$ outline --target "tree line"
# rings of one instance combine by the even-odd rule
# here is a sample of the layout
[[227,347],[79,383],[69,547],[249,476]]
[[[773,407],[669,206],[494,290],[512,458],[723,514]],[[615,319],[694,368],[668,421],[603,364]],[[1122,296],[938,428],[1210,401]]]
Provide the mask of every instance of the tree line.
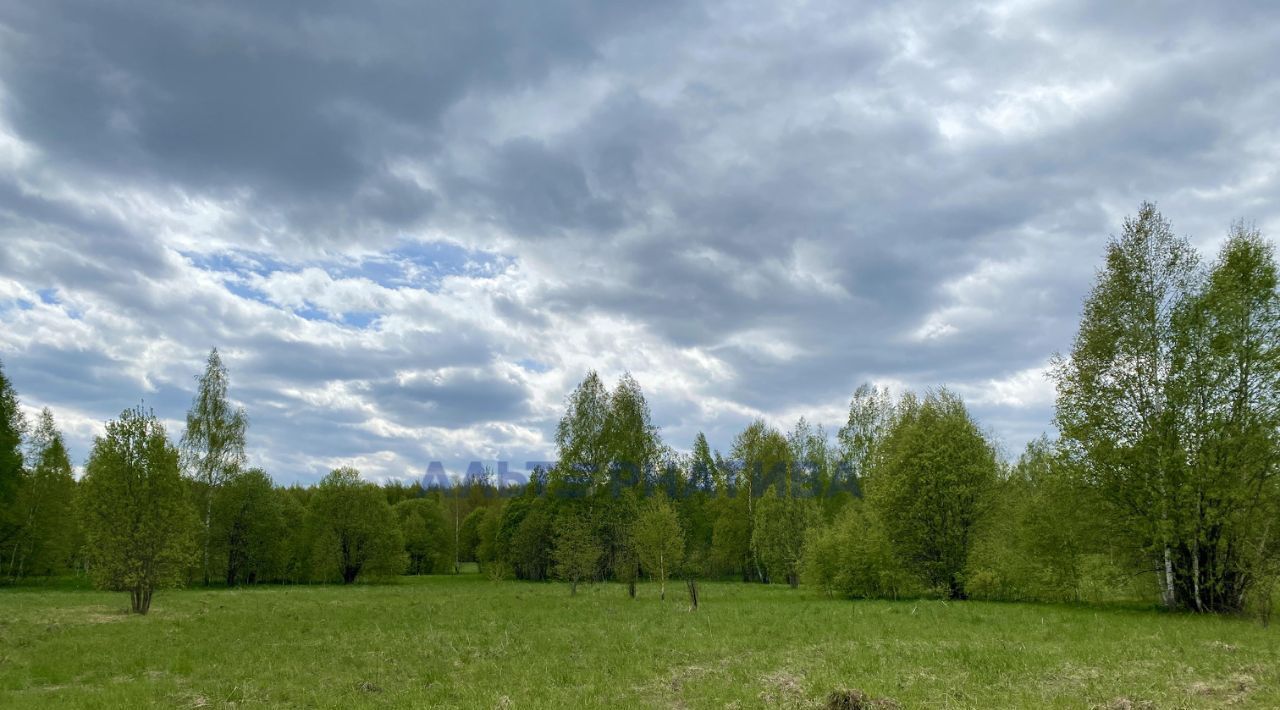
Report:
[[557,461],[518,485],[499,485],[489,473],[473,474],[451,483],[367,483],[353,468],[336,469],[312,487],[278,487],[264,471],[245,467],[246,414],[229,404],[227,372],[216,350],[211,353],[177,445],[151,411],[127,409],[95,441],[79,481],[48,409],[28,433],[12,387],[0,369],[0,550],[8,579],[79,571],[103,587],[131,592],[132,609],[145,613],[154,589],[183,583],[351,582],[451,571],[472,562],[494,578],[566,581],[572,594],[584,582],[621,581],[634,597],[638,579],[652,578],[665,598],[669,579],[685,578],[696,606],[696,578],[734,578],[756,583],[809,584],[831,595],[854,597],[924,596],[1026,600],[1153,599],[1174,610],[1269,612],[1280,567],[1280,304],[1274,248],[1253,228],[1235,224],[1216,259],[1207,264],[1149,203],[1109,243],[1070,352],[1053,360],[1058,439],[1039,438],[1008,463],[958,395],[944,388],[896,395],[867,384],[854,391],[845,424],[832,435],[802,418],[786,432],[757,419],[737,435],[723,455],[699,433],[686,454],[664,444],[639,384],[627,373],[611,388],[593,371],[569,395],[555,437]]

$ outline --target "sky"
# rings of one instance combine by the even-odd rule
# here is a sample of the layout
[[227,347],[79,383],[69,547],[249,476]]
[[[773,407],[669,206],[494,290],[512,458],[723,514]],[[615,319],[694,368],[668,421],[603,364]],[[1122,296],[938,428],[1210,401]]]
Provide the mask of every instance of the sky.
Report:
[[249,413],[248,457],[283,483],[311,483],[338,465],[354,465],[373,480],[421,476],[433,460],[455,473],[469,461],[547,461],[567,393],[593,368],[610,383],[627,370],[641,383],[666,443],[686,451],[699,430],[720,450],[754,417],[788,429],[800,415],[836,431],[860,382],[917,390],[945,385],[961,395],[1007,457],[1052,426],[1054,392],[1045,370],[1054,352],[1067,352],[1108,238],[1148,199],[1211,259],[1234,219],[1252,221],[1273,240],[1280,228],[1280,7],[1273,2],[1004,1],[591,3],[573,0],[440,2],[223,2],[0,0],[0,360],[30,416],[50,406],[79,465],[105,421],[144,401],[178,438],[209,348],[218,347],[230,372],[231,397]]

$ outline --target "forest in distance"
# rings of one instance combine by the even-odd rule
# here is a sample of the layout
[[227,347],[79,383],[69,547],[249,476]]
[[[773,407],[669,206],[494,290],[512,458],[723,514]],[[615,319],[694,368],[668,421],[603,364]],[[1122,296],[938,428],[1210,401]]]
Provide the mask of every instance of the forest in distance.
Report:
[[664,442],[638,381],[626,373],[612,387],[591,371],[569,395],[555,435],[555,463],[516,486],[474,473],[445,485],[410,480],[373,484],[352,468],[337,468],[313,486],[276,486],[268,472],[248,466],[244,440],[251,417],[234,406],[229,372],[216,349],[210,353],[180,436],[144,407],[126,408],[94,442],[78,478],[52,411],[25,422],[15,384],[0,371],[0,578],[9,583],[81,575],[102,589],[129,593],[131,611],[146,614],[157,591],[180,586],[382,582],[404,575],[451,573],[470,563],[494,579],[561,580],[574,595],[584,583],[654,581],[665,599],[675,579],[697,605],[697,579],[810,586],[834,597],[1143,602],[1190,612],[1246,614],[1268,623],[1280,590],[1280,290],[1274,245],[1255,228],[1236,223],[1216,256],[1201,255],[1147,202],[1108,244],[1070,351],[1053,359],[1057,438],[1042,437],[1007,462],[959,396],[944,387],[913,394],[864,385],[852,393],[847,420],[835,433],[801,419],[785,431],[756,419],[720,452],[699,433],[686,454]]

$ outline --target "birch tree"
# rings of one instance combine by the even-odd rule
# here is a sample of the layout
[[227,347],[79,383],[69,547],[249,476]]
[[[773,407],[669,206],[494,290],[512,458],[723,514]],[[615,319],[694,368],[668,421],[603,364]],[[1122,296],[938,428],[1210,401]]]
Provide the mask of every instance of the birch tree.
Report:
[[1136,217],[1125,220],[1123,233],[1108,244],[1105,265],[1085,303],[1082,321],[1069,358],[1058,358],[1053,369],[1058,389],[1056,421],[1066,444],[1078,447],[1088,464],[1088,473],[1160,574],[1162,603],[1171,608],[1179,604],[1175,568],[1179,504],[1187,471],[1177,427],[1177,415],[1169,400],[1174,360],[1176,315],[1198,283],[1198,257],[1186,240],[1176,236],[1152,203],[1143,203]]
[[245,463],[245,433],[248,421],[243,409],[233,408],[227,398],[228,374],[216,348],[209,353],[204,374],[199,378],[198,389],[187,415],[186,430],[181,441],[183,466],[199,488],[199,503],[203,518],[201,538],[203,583],[207,585],[210,580],[210,551],[213,526],[214,501],[218,490],[228,479],[236,474]]
[[846,423],[839,431],[837,437],[839,445],[839,467],[841,474],[851,479],[848,483],[851,488],[855,487],[859,479],[864,476],[872,464],[878,447],[892,423],[894,407],[889,390],[864,383],[857,388],[851,399]]
[[1170,400],[1176,413],[1180,447],[1185,453],[1187,471],[1179,501],[1177,537],[1173,549],[1175,589],[1186,606],[1201,611],[1241,609],[1250,587],[1257,581],[1256,569],[1275,556],[1277,432],[1280,428],[1280,306],[1274,250],[1255,229],[1236,224],[1209,273],[1203,289],[1190,297],[1178,313]]
[[760,495],[772,485],[781,482],[785,485],[792,464],[791,451],[785,436],[758,418],[736,437],[733,444],[732,455],[739,467],[736,495],[725,514],[743,516],[742,520],[736,525],[725,525],[726,530],[746,528],[741,540],[746,546],[744,553],[746,570],[762,582],[766,581],[765,570],[754,542],[754,535],[756,503]]
[[678,569],[684,558],[685,541],[682,527],[675,508],[665,497],[655,496],[643,506],[631,530],[634,549],[642,566],[660,585],[660,598],[665,600],[665,587],[667,579]]

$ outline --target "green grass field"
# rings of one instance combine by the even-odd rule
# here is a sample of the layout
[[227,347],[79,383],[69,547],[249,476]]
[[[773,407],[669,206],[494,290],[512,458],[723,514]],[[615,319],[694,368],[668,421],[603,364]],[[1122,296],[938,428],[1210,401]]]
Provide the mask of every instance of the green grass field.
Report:
[[479,576],[408,578],[391,585],[273,587],[169,591],[157,596],[150,616],[124,614],[126,595],[82,589],[38,586],[0,590],[0,703],[7,707],[348,707],[356,705],[400,707],[820,707],[833,688],[855,688],[914,707],[1280,707],[1280,630],[1239,619],[1164,614],[1149,610],[971,602],[830,600],[808,590],[733,583],[703,583],[701,610],[689,613],[681,585],[661,604],[655,585],[642,585],[635,601],[620,584],[586,586],[572,599],[564,585],[491,581]]

